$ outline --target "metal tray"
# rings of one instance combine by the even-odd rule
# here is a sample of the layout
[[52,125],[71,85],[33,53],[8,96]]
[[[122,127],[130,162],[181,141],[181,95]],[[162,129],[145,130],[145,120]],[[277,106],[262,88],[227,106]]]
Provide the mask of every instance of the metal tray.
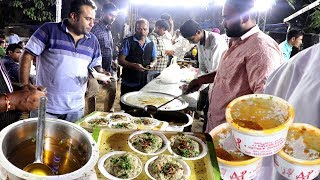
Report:
[[[191,175],[188,180],[220,180],[221,178],[220,174],[217,160],[211,136],[209,134],[199,133],[185,133],[185,134],[194,136],[200,139],[207,144],[208,152],[203,158],[195,160],[185,160],[191,170]],[[123,151],[132,152],[140,158],[144,165],[148,160],[155,156],[148,156],[140,154],[135,152],[129,147],[128,143],[128,139],[130,135],[137,131],[122,131],[111,129],[102,129],[99,133],[97,143],[99,146],[100,159],[104,155],[110,152],[115,151]],[[140,180],[149,180],[144,169],[141,174],[135,179]],[[95,169],[99,180],[106,179],[101,173],[96,164]],[[177,134],[177,132],[162,132],[168,139],[172,136]],[[160,154],[166,154],[171,155],[168,149]]]
[[[166,102],[170,100],[174,98],[175,96],[168,94],[156,92],[152,92],[136,91],[137,92],[132,92],[124,94],[121,98],[121,102],[125,104],[126,105],[137,108],[143,108],[147,105],[152,105],[156,106],[156,107],[161,105],[163,103],[159,104],[154,103],[146,104],[140,101],[139,99],[146,97],[150,97],[165,98],[167,101],[163,101]],[[175,100],[164,106],[159,109],[161,111],[177,111],[182,110],[188,107],[189,104],[183,99],[181,98],[179,98]]]

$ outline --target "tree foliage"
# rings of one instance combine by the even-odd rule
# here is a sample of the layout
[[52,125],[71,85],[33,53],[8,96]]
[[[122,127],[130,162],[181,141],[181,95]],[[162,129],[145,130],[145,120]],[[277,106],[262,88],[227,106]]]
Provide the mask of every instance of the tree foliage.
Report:
[[311,18],[312,20],[310,26],[310,27],[314,29],[318,29],[319,31],[320,27],[320,7],[317,7],[313,13],[311,14]]
[[45,22],[46,21],[53,21],[54,19],[54,13],[53,15],[54,10],[55,0],[10,0],[8,1],[10,6],[21,9],[24,15],[35,21]]
[[[319,33],[320,31],[320,8],[319,6],[310,10],[303,15],[305,17],[301,18],[305,20],[304,24],[306,25],[305,30],[309,31],[307,32]],[[314,2],[316,1],[314,0],[287,0],[288,4],[294,9],[299,10],[305,7]]]

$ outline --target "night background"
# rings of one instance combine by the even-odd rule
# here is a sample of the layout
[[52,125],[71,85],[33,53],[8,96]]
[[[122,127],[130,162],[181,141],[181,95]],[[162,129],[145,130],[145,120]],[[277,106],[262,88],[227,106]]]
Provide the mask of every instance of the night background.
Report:
[[[30,36],[33,31],[40,25],[45,22],[55,20],[55,0],[0,0],[0,33],[7,35],[7,29],[10,27],[17,27],[15,31],[21,36]],[[138,12],[138,18],[141,17],[148,19],[152,23],[159,19],[162,13],[168,13],[173,17],[175,25],[175,29],[179,28],[184,21],[192,18],[199,22],[204,28],[209,29],[217,27],[223,32],[221,13],[222,7],[213,2],[206,7],[197,6],[187,7],[182,4],[178,6],[160,6],[141,4],[135,6]],[[268,11],[266,24],[267,24],[266,30],[270,35],[275,34],[273,37],[278,41],[282,41],[286,32],[286,25],[282,24],[280,28],[269,27],[268,24],[274,24],[283,23],[283,19],[307,5],[315,1],[313,0],[276,0],[276,4]],[[312,36],[319,33],[319,27],[309,27],[316,18],[312,19],[312,13],[318,12],[319,7],[318,7],[306,12],[290,21],[290,26],[302,29],[307,33],[310,33]],[[118,16],[113,28],[116,33],[122,30],[123,25],[128,19],[128,8],[129,4],[128,0],[110,0],[123,12]],[[63,18],[66,18],[68,12],[70,0],[63,0],[61,13]],[[106,0],[94,0],[98,7],[96,18],[99,18],[99,11],[104,3],[109,2]],[[42,7],[41,10],[32,7]],[[289,2],[293,3],[290,7]],[[35,5],[36,1],[39,3]]]

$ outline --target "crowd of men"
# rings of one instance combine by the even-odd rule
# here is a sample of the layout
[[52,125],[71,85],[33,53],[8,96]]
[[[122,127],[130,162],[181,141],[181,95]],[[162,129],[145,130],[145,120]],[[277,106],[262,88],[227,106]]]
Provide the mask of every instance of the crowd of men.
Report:
[[[130,92],[139,90],[159,74],[170,64],[170,59],[174,54],[171,46],[177,42],[180,34],[192,44],[197,44],[198,51],[199,73],[197,77],[189,83],[184,90],[188,93],[200,90],[206,102],[206,121],[204,131],[209,132],[215,127],[225,121],[225,110],[228,103],[239,96],[255,93],[267,93],[279,96],[287,100],[296,107],[306,100],[299,95],[303,92],[309,92],[310,101],[315,103],[315,111],[318,107],[320,98],[312,98],[313,93],[318,85],[317,81],[311,72],[316,74],[316,60],[317,48],[313,47],[289,60],[292,47],[299,48],[302,42],[303,32],[296,30],[289,31],[285,42],[278,45],[272,38],[261,31],[256,23],[257,13],[253,11],[254,0],[227,0],[222,11],[224,28],[229,38],[227,42],[217,31],[213,32],[202,29],[195,20],[187,20],[174,34],[174,23],[172,17],[165,13],[155,24],[155,29],[149,33],[150,26],[149,22],[143,18],[136,21],[133,35],[124,39],[121,46],[117,60],[113,58],[114,45],[111,31],[111,27],[118,14],[118,9],[113,3],[107,3],[103,5],[100,19],[95,23],[96,5],[90,0],[72,0],[68,17],[59,23],[45,22],[30,38],[24,48],[16,42],[11,44],[7,47],[5,56],[1,62],[0,91],[0,119],[1,129],[19,119],[22,111],[31,111],[30,116],[35,118],[38,114],[36,110],[39,97],[45,95],[48,99],[46,116],[74,122],[84,116],[85,99],[88,100],[88,112],[95,111],[96,98],[100,88],[105,89],[107,93],[104,100],[104,111],[109,112],[113,110],[116,95],[117,77],[117,69],[122,66],[121,85],[121,95]],[[296,109],[300,121],[304,121],[303,117],[306,113],[310,115],[309,123],[319,127],[319,113],[307,108],[302,113]],[[97,80],[90,73],[92,69],[109,77],[111,80],[101,81]],[[36,82],[32,81],[32,66],[36,59]],[[303,73],[296,73],[296,67],[304,68]],[[12,31],[12,40],[17,41],[16,37]],[[121,103],[121,108],[125,110],[126,106]],[[2,42],[0,39],[0,52]]]

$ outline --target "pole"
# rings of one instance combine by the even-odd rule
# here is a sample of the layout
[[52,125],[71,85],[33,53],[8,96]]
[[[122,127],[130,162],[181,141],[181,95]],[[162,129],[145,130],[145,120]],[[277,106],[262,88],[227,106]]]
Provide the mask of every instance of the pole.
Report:
[[54,22],[60,22],[61,20],[61,14],[62,0],[56,0],[56,21]]

